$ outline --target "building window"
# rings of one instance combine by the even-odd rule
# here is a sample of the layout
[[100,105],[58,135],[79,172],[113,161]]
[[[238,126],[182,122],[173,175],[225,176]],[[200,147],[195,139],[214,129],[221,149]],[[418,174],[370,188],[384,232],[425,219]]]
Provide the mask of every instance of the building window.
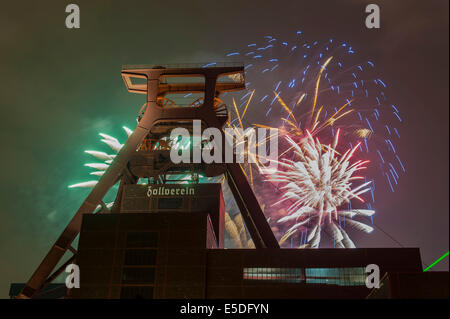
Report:
[[158,233],[156,232],[129,232],[128,234],[127,232],[126,247],[129,248],[153,248],[157,247],[158,237]]
[[343,268],[308,268],[304,270],[300,268],[271,268],[255,267],[253,268],[244,268],[243,273],[243,279],[248,280],[259,280],[275,282],[298,283],[304,282],[307,284],[324,284],[346,286],[364,286],[366,277],[365,269],[361,267]]
[[306,268],[306,284],[326,284],[344,286],[364,286],[366,277],[365,269],[362,267],[354,267],[350,268]]
[[153,299],[153,287],[137,286],[125,286],[121,288],[121,299]]
[[156,255],[157,251],[154,249],[129,249],[125,251],[125,258],[124,265],[155,265],[156,263]]
[[122,275],[122,283],[125,284],[153,284],[155,279],[155,268],[123,268]]
[[121,299],[152,299],[154,294],[155,272],[155,268],[157,256],[158,236],[158,232],[128,232],[126,236],[126,246],[122,271],[122,278]]
[[300,283],[302,280],[302,270],[299,268],[258,268],[244,268],[243,278],[247,280],[264,280],[276,282],[283,282]]
[[183,200],[182,198],[159,198],[158,201],[158,209],[178,209],[182,208]]

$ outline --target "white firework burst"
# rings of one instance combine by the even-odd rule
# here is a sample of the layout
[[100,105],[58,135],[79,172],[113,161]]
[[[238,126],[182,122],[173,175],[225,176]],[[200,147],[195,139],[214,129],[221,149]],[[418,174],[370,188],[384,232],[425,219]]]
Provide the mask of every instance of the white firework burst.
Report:
[[[124,146],[117,139],[113,137],[102,133],[98,133],[102,137],[101,141],[110,147],[115,154],[108,154],[104,152],[98,151],[92,151],[88,150],[84,152],[92,156],[102,162],[98,163],[90,163],[84,165],[86,166],[95,169],[96,171],[91,172],[90,175],[97,176],[102,176],[109,167],[115,157],[120,150]],[[97,184],[98,180],[93,180],[89,181],[75,184],[69,186],[69,188],[93,188]],[[126,127],[123,127],[128,137],[132,134],[133,131]]]
[[[95,171],[91,172],[90,175],[97,176],[102,176],[107,170],[117,154],[121,149],[124,146],[115,138],[106,134],[100,133],[98,134],[102,137],[101,141],[110,147],[114,154],[107,154],[106,152],[98,151],[94,151],[86,150],[85,152],[101,162],[91,163],[84,164],[86,166],[95,169]],[[69,188],[93,188],[98,182],[98,180],[90,180],[90,181],[74,184],[69,186]],[[102,205],[98,205],[96,209],[100,209],[104,208],[108,209],[112,208],[114,202],[109,202],[111,203],[102,204],[106,206],[102,208]],[[133,131],[126,127],[123,127],[128,137],[132,134]]]
[[370,190],[369,182],[364,183],[352,189],[352,181],[365,179],[361,176],[354,176],[354,173],[365,168],[364,166],[368,161],[357,161],[351,164],[350,159],[360,144],[340,155],[336,150],[339,137],[339,130],[332,145],[323,145],[308,132],[305,141],[300,146],[289,137],[285,139],[291,144],[299,161],[285,159],[279,162],[282,169],[269,176],[270,181],[284,184],[281,188],[284,192],[281,200],[277,204],[287,201],[293,202],[287,209],[287,215],[279,219],[278,223],[285,223],[289,222],[294,224],[285,233],[280,242],[284,242],[288,238],[299,231],[306,231],[306,240],[307,244],[301,247],[319,248],[322,230],[328,233],[334,240],[336,247],[345,248],[354,248],[355,245],[341,225],[341,219],[347,225],[368,233],[373,231],[372,227],[352,219],[356,216],[370,217],[374,214],[374,210],[358,209],[338,211],[339,207],[355,198],[363,202],[360,195]]

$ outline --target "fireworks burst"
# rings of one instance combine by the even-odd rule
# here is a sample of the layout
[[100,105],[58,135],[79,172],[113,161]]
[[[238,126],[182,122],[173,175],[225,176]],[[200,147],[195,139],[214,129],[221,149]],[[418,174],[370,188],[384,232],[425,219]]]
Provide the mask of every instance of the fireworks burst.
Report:
[[[237,108],[241,110],[246,107],[249,96],[253,96],[253,106],[247,111],[249,119],[257,126],[279,128],[281,133],[290,135],[293,140],[300,143],[306,129],[326,142],[332,141],[337,129],[341,129],[341,143],[346,144],[351,148],[360,141],[360,151],[365,152],[379,170],[379,174],[372,177],[371,192],[371,200],[366,203],[368,209],[375,203],[375,182],[386,185],[394,192],[402,175],[406,170],[397,150],[397,144],[400,139],[400,130],[403,120],[397,107],[390,102],[385,93],[387,85],[379,75],[372,61],[360,59],[350,44],[332,39],[323,42],[307,40],[299,29],[293,36],[278,38],[268,35],[262,39],[248,44],[245,48],[231,51],[226,55],[227,59],[244,62],[247,90],[229,94],[236,100]],[[239,120],[235,117],[231,123]],[[287,148],[281,151],[288,153]]]
[[[88,163],[84,166],[95,169],[95,171],[91,172],[90,175],[97,176],[102,176],[109,167],[112,162],[117,154],[123,146],[117,139],[113,137],[106,134],[100,133],[101,138],[102,137],[101,141],[107,145],[115,154],[109,154],[105,152],[100,151],[96,151],[86,150],[85,152],[101,162],[102,163]],[[69,188],[93,188],[97,184],[98,180],[93,180],[89,181],[75,184],[69,186]],[[126,127],[123,127],[128,137],[132,134],[132,130]]]
[[[378,74],[372,61],[359,59],[351,45],[331,39],[322,43],[306,40],[301,31],[297,31],[295,37],[281,39],[268,35],[261,41],[256,41],[241,50],[232,51],[227,54],[228,58],[244,62],[247,90],[230,94],[236,110],[245,109],[252,123],[245,123],[249,126],[279,129],[279,135],[289,137],[280,141],[279,162],[286,164],[285,160],[294,160],[297,155],[295,150],[310,144],[309,134],[314,138],[318,137],[326,144],[331,144],[340,130],[340,144],[366,154],[373,164],[364,180],[366,186],[363,191],[369,194],[364,203],[357,206],[365,209],[353,209],[351,200],[345,200],[336,206],[347,210],[334,213],[334,224],[323,228],[327,231],[334,230],[330,236],[335,237],[335,246],[353,247],[354,245],[343,230],[339,234],[334,226],[339,230],[347,225],[356,226],[368,232],[373,228],[365,227],[347,218],[355,216],[366,216],[372,218],[375,201],[375,183],[386,186],[394,192],[405,169],[396,148],[400,138],[399,130],[402,120],[398,108],[389,102],[385,94],[387,86]],[[260,194],[267,208],[265,213],[275,222],[280,216],[288,218],[279,223],[271,223],[282,242],[291,237],[291,248],[298,239],[302,247],[316,236],[317,242],[312,246],[318,246],[320,241],[320,233],[310,234],[315,229],[301,225],[292,229],[284,228],[290,216],[286,211],[292,212],[282,205],[267,205],[278,201],[280,196],[284,197],[289,188],[280,189],[270,177],[268,182],[256,184],[255,192]],[[316,217],[305,224],[329,223],[330,218],[321,218],[327,215],[326,209],[321,215],[319,207],[315,207]],[[230,123],[243,122],[237,115]],[[252,106],[247,110],[249,97],[253,98]],[[299,201],[297,209],[303,208]],[[308,216],[313,217],[314,212],[310,212]],[[292,238],[295,232],[299,238]],[[334,148],[335,157],[339,154]],[[254,179],[260,178],[254,175]]]
[[356,198],[362,202],[365,202],[360,196],[370,190],[370,181],[362,184],[352,189],[352,181],[365,179],[361,176],[353,176],[356,172],[362,170],[368,161],[359,160],[353,163],[349,161],[359,146],[358,145],[341,155],[336,151],[339,135],[338,130],[332,145],[323,145],[307,131],[307,141],[300,146],[289,137],[285,137],[293,148],[298,161],[285,159],[279,162],[281,169],[268,178],[273,182],[284,184],[280,187],[284,192],[282,198],[277,204],[287,201],[293,202],[287,210],[287,216],[279,219],[278,223],[294,222],[293,226],[288,229],[280,241],[280,244],[300,230],[307,234],[305,247],[318,248],[320,243],[322,229],[326,230],[334,242],[336,247],[347,248],[355,248],[354,244],[343,228],[342,223],[347,224],[370,234],[373,228],[360,222],[353,220],[354,216],[362,216],[369,217],[374,214],[374,210],[352,210],[338,211],[339,206]]

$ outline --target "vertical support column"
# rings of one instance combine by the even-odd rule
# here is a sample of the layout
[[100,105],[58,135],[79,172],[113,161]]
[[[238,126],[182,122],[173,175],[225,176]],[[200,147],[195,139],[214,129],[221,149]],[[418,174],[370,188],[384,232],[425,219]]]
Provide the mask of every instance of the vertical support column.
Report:
[[213,124],[218,121],[215,117],[214,106],[214,102],[216,94],[215,93],[216,88],[217,74],[213,73],[206,72],[205,76],[205,80],[204,103],[202,108],[202,112],[201,116],[206,118],[208,128],[209,127],[214,126]]

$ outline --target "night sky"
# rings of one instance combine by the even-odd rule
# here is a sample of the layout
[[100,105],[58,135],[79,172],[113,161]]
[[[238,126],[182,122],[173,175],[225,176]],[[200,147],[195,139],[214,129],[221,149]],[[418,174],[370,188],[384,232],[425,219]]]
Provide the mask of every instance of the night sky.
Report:
[[[7,297],[10,282],[26,282],[82,202],[89,190],[68,190],[67,185],[87,180],[89,169],[82,165],[90,159],[82,152],[87,149],[101,149],[98,133],[103,132],[126,140],[120,126],[134,127],[137,112],[144,101],[144,96],[127,93],[120,74],[122,64],[162,64],[166,63],[223,61],[224,54],[235,48],[242,48],[252,41],[268,34],[282,37],[301,29],[306,39],[324,41],[330,37],[351,43],[360,56],[372,59],[388,85],[387,95],[399,107],[404,119],[401,129],[402,138],[397,150],[406,163],[406,171],[395,194],[382,187],[377,188],[377,210],[375,222],[405,247],[420,247],[423,261],[427,265],[448,251],[449,233],[449,190],[448,9],[448,0],[394,1],[172,1],[157,3],[153,1],[74,1],[81,9],[81,28],[69,30],[65,26],[65,6],[70,2],[60,1],[10,2],[3,4],[0,13],[0,80],[1,130],[0,255],[0,297]],[[400,247],[397,243],[376,228],[372,234],[358,237],[357,247]],[[365,5],[376,2],[381,8],[381,28],[377,30],[364,27]],[[448,270],[448,258],[433,269]]]

